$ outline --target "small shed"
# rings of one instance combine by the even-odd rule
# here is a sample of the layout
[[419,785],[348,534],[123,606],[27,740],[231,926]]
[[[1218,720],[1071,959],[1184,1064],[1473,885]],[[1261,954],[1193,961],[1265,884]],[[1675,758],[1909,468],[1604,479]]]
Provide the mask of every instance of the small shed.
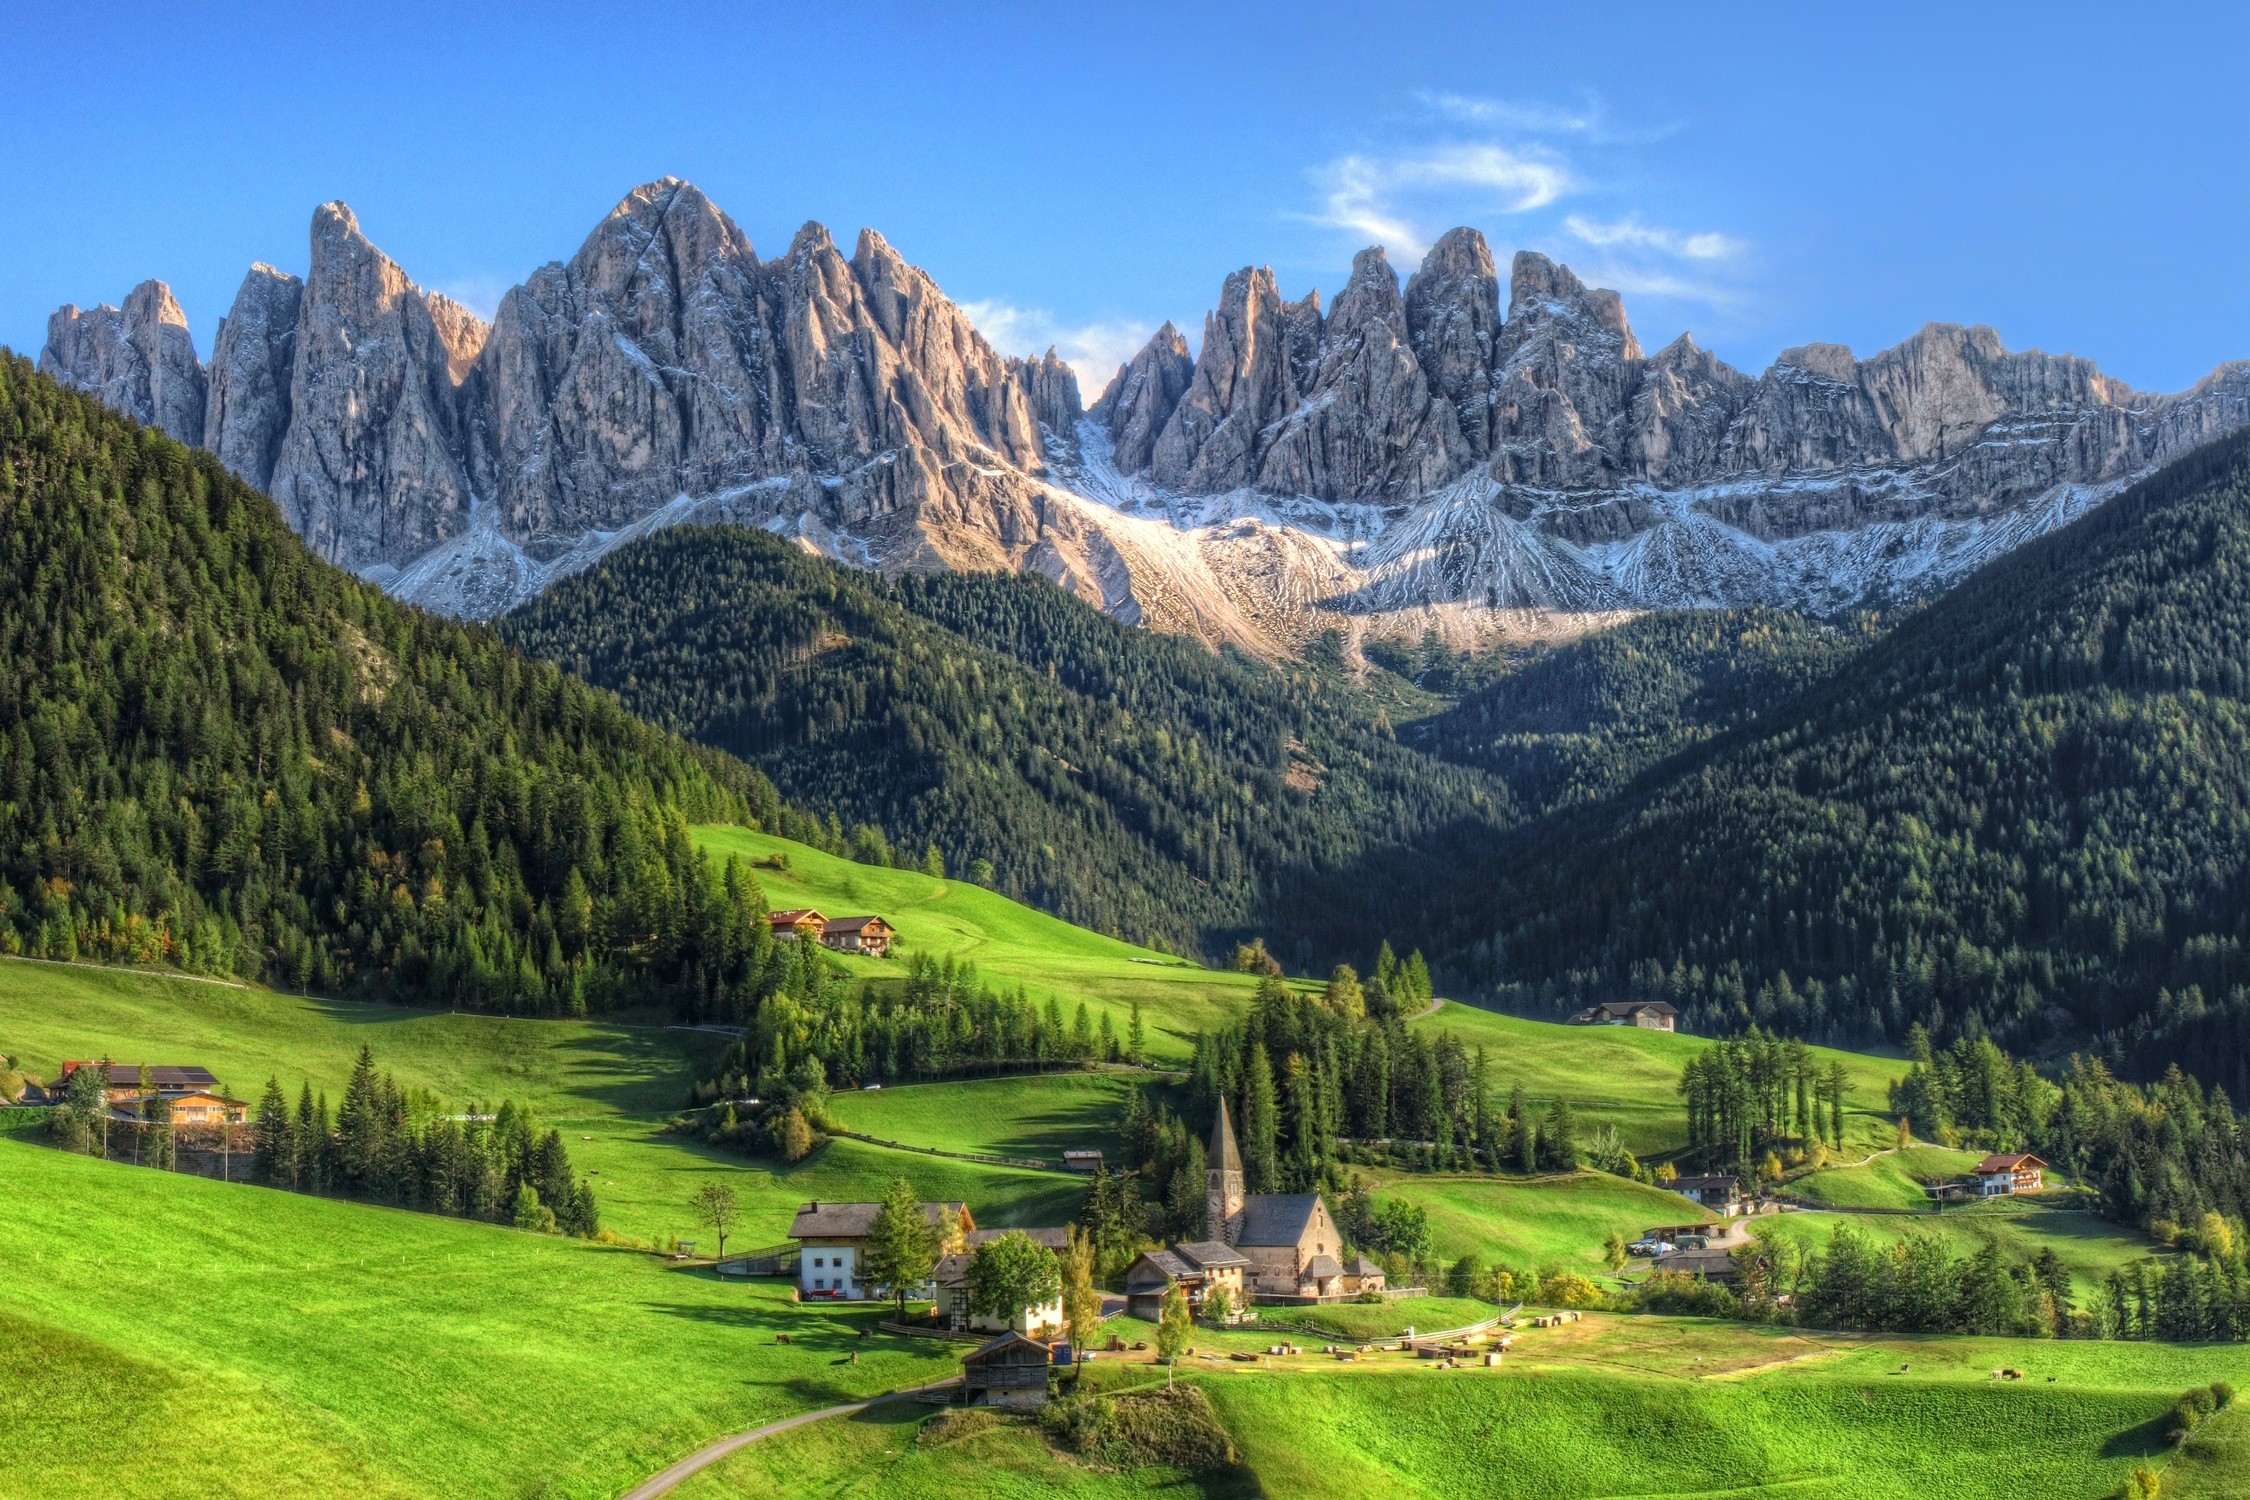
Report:
[[1093,1174],[1103,1165],[1104,1155],[1099,1149],[1065,1149],[1062,1153],[1063,1166],[1069,1171],[1086,1174]]
[[1049,1371],[1053,1358],[1050,1346],[1013,1329],[992,1339],[963,1355],[963,1394],[967,1404],[1031,1408],[1045,1404],[1049,1393]]

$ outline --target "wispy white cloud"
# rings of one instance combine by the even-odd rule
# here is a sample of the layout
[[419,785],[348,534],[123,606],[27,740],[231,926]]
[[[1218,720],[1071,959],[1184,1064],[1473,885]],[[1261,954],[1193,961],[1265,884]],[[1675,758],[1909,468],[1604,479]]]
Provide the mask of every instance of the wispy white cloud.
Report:
[[1626,247],[1694,261],[1719,261],[1735,258],[1748,248],[1746,241],[1718,232],[1685,233],[1645,224],[1632,215],[1604,224],[1573,213],[1564,219],[1564,228],[1584,243],[1601,248]]
[[1317,174],[1323,185],[1323,203],[1314,221],[1367,235],[1404,256],[1420,256],[1434,237],[1426,210],[1443,205],[1457,214],[1463,209],[1517,215],[1548,206],[1575,188],[1569,168],[1545,154],[1493,143],[1449,144],[1397,155],[1351,154],[1328,164]]
[[1453,93],[1424,91],[1416,97],[1436,114],[1460,123],[1502,128],[1537,135],[1590,133],[1600,128],[1601,113],[1597,104],[1574,111],[1545,104],[1470,97]]
[[1417,119],[1395,126],[1395,144],[1360,148],[1313,169],[1314,209],[1304,219],[1351,235],[1357,244],[1378,241],[1400,259],[1417,258],[1441,232],[1459,223],[1481,226],[1501,251],[1510,246],[1539,247],[1570,260],[1583,279],[1627,293],[1721,308],[1739,305],[1752,245],[1744,238],[1716,229],[1681,230],[1667,226],[1634,200],[1648,174],[1637,150],[1673,131],[1620,128],[1593,95],[1574,106],[1431,91],[1416,95]]
[[1090,405],[1115,374],[1118,366],[1129,361],[1155,332],[1158,325],[1128,318],[1069,325],[1046,310],[1021,307],[1003,300],[991,299],[961,303],[961,308],[985,339],[1004,354],[1035,357],[1051,347],[1071,366],[1078,380],[1083,400]]

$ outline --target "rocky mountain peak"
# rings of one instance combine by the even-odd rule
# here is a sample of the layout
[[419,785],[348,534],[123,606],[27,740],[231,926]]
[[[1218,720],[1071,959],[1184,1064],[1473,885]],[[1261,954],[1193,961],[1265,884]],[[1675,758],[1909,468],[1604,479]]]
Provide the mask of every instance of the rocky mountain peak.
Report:
[[1440,237],[1406,286],[1405,305],[1409,343],[1433,389],[1450,403],[1467,452],[1477,460],[1489,454],[1493,440],[1492,393],[1494,355],[1501,322],[1496,269],[1485,237],[1475,229],[1457,228]]
[[[1644,358],[1619,298],[1535,251],[1514,256],[1504,303],[1489,243],[1466,227],[1440,237],[1403,285],[1381,249],[1361,251],[1339,293],[1284,299],[1269,268],[1228,275],[1197,354],[1169,322],[1121,367],[1089,414],[1060,355],[1003,358],[929,276],[868,229],[847,259],[818,222],[800,228],[781,259],[762,262],[738,226],[689,183],[665,177],[627,193],[576,250],[508,292],[492,324],[410,280],[338,201],[314,211],[307,279],[253,266],[200,366],[183,312],[161,282],[143,283],[120,306],[56,312],[41,367],[142,419],[201,442],[271,495],[317,550],[419,601],[463,613],[490,614],[650,527],[694,519],[746,520],[863,566],[1038,569],[1129,619],[1188,628],[1255,649],[1352,614],[1463,605],[1603,610],[1671,603],[1802,603],[1821,608],[1927,588],[2068,517],[2185,448],[2250,423],[2250,365],[2227,367],[2180,396],[2140,396],[2077,358],[2008,350],[1989,327],[1934,324],[1867,360],[1838,345],[1804,344],[1753,379],[1682,336]],[[1079,449],[1084,416],[1106,435],[1107,451]],[[1154,515],[1195,538],[1179,544],[1146,529]]]
[[1169,319],[1129,361],[1121,366],[1089,414],[1111,437],[1113,462],[1122,473],[1138,473],[1150,464],[1155,443],[1191,381],[1195,363],[1186,340]]
[[136,285],[119,307],[102,304],[88,312],[68,304],[51,315],[39,367],[54,378],[90,392],[115,409],[191,443],[202,441],[206,383],[185,315],[166,283],[151,279]]

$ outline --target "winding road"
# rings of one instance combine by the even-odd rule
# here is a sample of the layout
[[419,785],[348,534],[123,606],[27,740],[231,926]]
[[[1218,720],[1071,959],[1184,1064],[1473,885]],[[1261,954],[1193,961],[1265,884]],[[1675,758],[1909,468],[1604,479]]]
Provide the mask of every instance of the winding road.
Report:
[[655,1500],[701,1470],[743,1448],[764,1439],[809,1424],[831,1418],[854,1415],[870,1408],[956,1383],[958,1376],[856,1402],[810,1411],[723,1438],[686,1457],[623,1495],[622,1500]]

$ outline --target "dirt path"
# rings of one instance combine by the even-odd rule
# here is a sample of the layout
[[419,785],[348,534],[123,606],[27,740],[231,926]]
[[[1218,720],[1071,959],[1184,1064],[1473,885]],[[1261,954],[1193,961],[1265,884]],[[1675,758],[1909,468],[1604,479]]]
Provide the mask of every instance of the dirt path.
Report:
[[701,1470],[753,1443],[818,1421],[856,1414],[877,1405],[915,1396],[929,1390],[953,1384],[958,1377],[951,1378],[857,1402],[810,1411],[721,1439],[685,1458],[627,1492],[621,1500],[655,1500]]

